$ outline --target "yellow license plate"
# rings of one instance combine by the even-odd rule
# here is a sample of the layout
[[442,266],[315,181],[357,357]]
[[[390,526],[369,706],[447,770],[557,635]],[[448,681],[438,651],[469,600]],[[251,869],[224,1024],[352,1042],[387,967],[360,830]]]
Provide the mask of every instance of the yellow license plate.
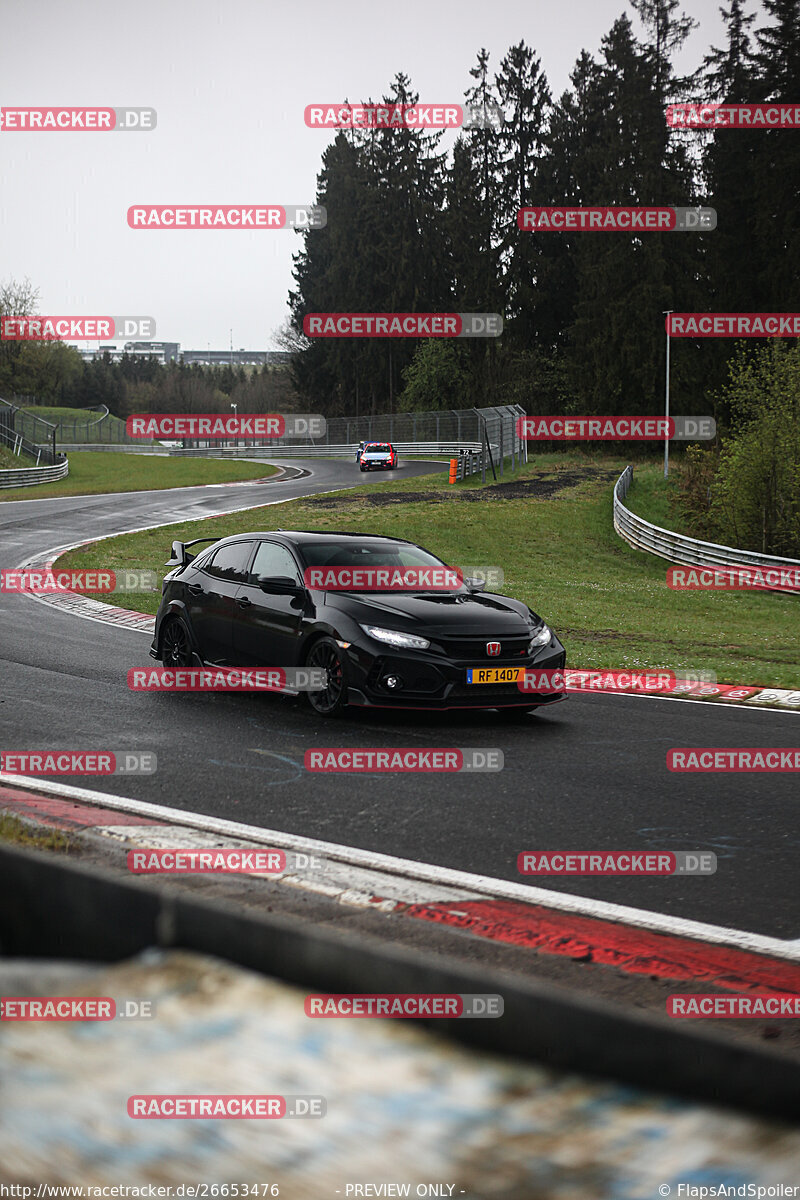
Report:
[[467,668],[467,684],[473,684],[518,683],[524,676],[525,667],[513,667]]

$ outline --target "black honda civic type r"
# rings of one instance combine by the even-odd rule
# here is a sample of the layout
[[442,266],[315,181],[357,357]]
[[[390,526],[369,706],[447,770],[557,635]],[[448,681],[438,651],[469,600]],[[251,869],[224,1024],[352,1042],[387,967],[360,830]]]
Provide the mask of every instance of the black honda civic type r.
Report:
[[479,583],[468,579],[445,590],[329,590],[304,585],[314,567],[444,567],[442,561],[420,547],[401,539],[336,532],[279,530],[241,534],[217,540],[208,548],[191,555],[185,549],[213,539],[173,544],[150,652],[166,666],[308,667],[326,670],[327,688],[306,694],[312,707],[323,716],[339,715],[349,705],[414,709],[491,708],[527,711],[564,699],[564,688],[526,693],[517,686],[524,669],[561,670],[565,663],[565,649],[543,620],[520,601],[479,590]]

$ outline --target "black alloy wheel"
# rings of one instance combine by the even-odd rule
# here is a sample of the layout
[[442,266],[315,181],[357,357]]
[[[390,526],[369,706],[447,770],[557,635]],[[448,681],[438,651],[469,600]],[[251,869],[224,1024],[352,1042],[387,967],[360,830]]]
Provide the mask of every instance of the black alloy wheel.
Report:
[[164,666],[172,668],[189,668],[193,662],[193,654],[188,633],[182,621],[178,618],[172,618],[166,623],[162,637],[162,661]]
[[306,667],[321,669],[327,671],[327,686],[324,690],[307,693],[308,702],[317,713],[324,716],[340,716],[346,708],[348,701],[348,689],[347,666],[343,652],[335,640],[330,637],[324,637],[313,644],[306,657]]

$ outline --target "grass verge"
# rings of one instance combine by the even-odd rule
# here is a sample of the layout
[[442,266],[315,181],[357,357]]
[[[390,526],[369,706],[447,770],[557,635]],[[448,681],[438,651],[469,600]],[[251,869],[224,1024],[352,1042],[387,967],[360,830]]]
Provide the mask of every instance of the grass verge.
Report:
[[163,457],[134,453],[79,451],[69,453],[70,474],[66,479],[19,489],[5,489],[0,492],[0,500],[30,499],[34,498],[152,490],[266,478],[276,472],[277,468],[266,463],[232,460]]
[[[577,451],[536,455],[514,476],[507,467],[504,480],[482,489],[479,475],[451,487],[445,473],[406,480],[396,485],[360,486],[351,490],[240,513],[102,541],[64,555],[58,563],[72,567],[145,567],[163,572],[171,541],[273,528],[343,530],[403,537],[418,542],[452,565],[499,565],[505,573],[504,593],[525,601],[551,624],[567,646],[568,663],[581,666],[715,671],[720,681],[800,688],[796,597],[763,593],[674,592],[666,587],[666,562],[631,548],[613,533],[611,489],[626,463],[625,459]],[[636,466],[631,494],[649,487],[662,468],[656,463]],[[121,605],[154,614],[159,596],[114,597]]]
[[26,454],[16,455],[12,453],[11,449],[3,445],[0,445],[0,469],[7,469],[16,470],[34,466],[33,462]]
[[0,814],[0,841],[30,848],[52,850],[67,853],[72,849],[72,844],[67,836],[60,831],[51,829],[40,829],[32,826],[14,816],[6,814]]

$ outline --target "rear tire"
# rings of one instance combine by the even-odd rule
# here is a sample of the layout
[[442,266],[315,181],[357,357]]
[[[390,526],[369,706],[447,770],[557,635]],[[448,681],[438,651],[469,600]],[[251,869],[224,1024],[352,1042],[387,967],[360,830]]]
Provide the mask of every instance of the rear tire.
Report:
[[176,669],[192,667],[194,657],[188,632],[183,622],[178,617],[171,617],[165,624],[161,639],[161,658],[165,667]]
[[348,696],[349,680],[347,662],[343,651],[332,637],[324,637],[315,642],[310,648],[305,659],[305,666],[311,668],[322,668],[328,672],[328,687],[323,691],[306,693],[308,703],[318,715],[326,717],[339,717],[343,715],[348,705]]

